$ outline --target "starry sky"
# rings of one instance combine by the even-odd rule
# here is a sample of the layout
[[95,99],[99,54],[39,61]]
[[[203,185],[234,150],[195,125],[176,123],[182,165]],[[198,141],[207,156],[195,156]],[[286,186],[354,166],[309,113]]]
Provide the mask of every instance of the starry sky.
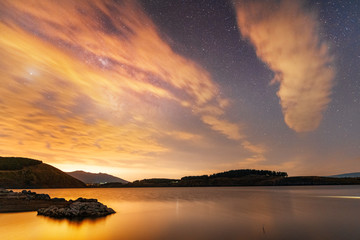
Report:
[[297,1],[283,0],[255,1],[200,0],[78,1],[2,0],[0,7],[0,155],[29,157],[40,159],[65,171],[83,170],[93,172],[105,172],[130,180],[154,177],[178,178],[186,175],[205,174],[233,169],[248,168],[286,171],[291,175],[329,175],[360,170],[360,6],[358,1]]

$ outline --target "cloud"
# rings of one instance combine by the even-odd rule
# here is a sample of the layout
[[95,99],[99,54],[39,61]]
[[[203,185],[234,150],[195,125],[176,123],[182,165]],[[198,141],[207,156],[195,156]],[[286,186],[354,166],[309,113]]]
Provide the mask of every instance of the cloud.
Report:
[[277,82],[281,85],[277,94],[280,99],[285,121],[289,127],[297,132],[303,132],[315,130],[319,125],[322,119],[322,115],[330,100],[331,90],[333,84],[334,70],[332,66],[333,59],[329,52],[329,46],[320,40],[319,25],[315,13],[305,9],[301,1],[273,0],[271,1],[237,1],[235,5],[237,13],[238,25],[240,29],[242,36],[249,39],[251,43],[255,46],[257,55],[274,71],[276,75],[272,83]]
[[244,138],[245,137],[241,135],[240,132],[239,126],[237,124],[231,123],[225,120],[222,120],[213,116],[208,115],[204,115],[203,117],[202,115],[202,121],[210,126],[212,129],[217,131],[225,135],[230,139],[236,140],[240,140]]
[[[40,4],[34,0],[5,1],[0,1],[0,31],[3,35],[0,39],[0,105],[1,155],[21,155],[43,158],[51,163],[68,165],[85,164],[97,166],[111,165],[116,167],[148,166],[150,160],[154,167],[161,154],[171,154],[172,149],[158,141],[159,136],[170,136],[175,139],[186,140],[196,140],[205,137],[184,131],[179,125],[170,129],[166,128],[168,115],[185,108],[203,124],[233,140],[240,141],[246,138],[238,125],[226,120],[224,115],[230,101],[221,96],[219,87],[212,79],[209,73],[195,62],[174,52],[166,42],[161,38],[157,28],[143,11],[141,5],[134,1],[88,1],[82,0],[44,1]],[[251,153],[253,149],[245,148]]]

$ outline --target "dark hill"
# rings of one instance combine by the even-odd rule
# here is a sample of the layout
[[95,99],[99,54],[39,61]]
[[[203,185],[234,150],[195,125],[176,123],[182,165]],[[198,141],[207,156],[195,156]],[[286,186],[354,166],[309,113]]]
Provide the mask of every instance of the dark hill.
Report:
[[115,185],[106,185],[106,187],[190,187],[231,186],[284,186],[307,185],[341,185],[360,184],[360,178],[342,178],[326,177],[310,176],[288,177],[287,172],[280,172],[265,170],[243,169],[233,170],[208,175],[194,176],[187,176],[180,179],[147,179],[134,181],[123,186]]
[[71,176],[54,167],[44,163],[38,160],[23,158],[11,157],[0,157],[0,187],[3,188],[68,188],[85,187],[85,184],[79,180],[74,178]]
[[[237,170],[232,170],[213,174],[209,175],[193,176],[187,176],[180,179],[156,179],[158,178],[139,180],[135,181],[122,187],[194,187],[217,186],[260,186],[275,185],[277,182],[287,178],[287,172],[278,172],[266,170],[242,169]],[[106,185],[109,187],[121,187],[123,186],[110,185]]]
[[0,170],[20,170],[24,168],[24,167],[37,165],[42,163],[42,161],[27,158],[15,157],[0,157]]
[[90,184],[110,183],[116,182],[119,183],[126,184],[129,182],[125,180],[108,174],[102,173],[93,173],[81,171],[75,171],[73,172],[68,172],[69,175],[80,180],[85,183]]
[[129,183],[130,186],[135,187],[171,187],[178,186],[179,179],[174,179],[156,178],[151,178],[153,179],[149,179],[137,180],[131,183]]
[[360,172],[355,172],[353,173],[348,173],[336,175],[329,176],[329,177],[340,178],[355,178],[353,177],[357,178],[355,177],[359,178],[360,176]]
[[287,177],[288,176],[286,172],[279,172],[266,170],[244,169],[240,169],[238,170],[232,170],[213,174],[209,175],[195,176],[187,176],[182,178],[178,183],[179,186],[251,186],[270,185],[274,185],[278,181]]
[[275,185],[289,186],[300,185],[359,185],[360,183],[360,178],[349,178],[351,177],[345,178],[324,177],[316,176],[299,176],[295,177],[291,177],[280,179],[279,180],[275,182]]

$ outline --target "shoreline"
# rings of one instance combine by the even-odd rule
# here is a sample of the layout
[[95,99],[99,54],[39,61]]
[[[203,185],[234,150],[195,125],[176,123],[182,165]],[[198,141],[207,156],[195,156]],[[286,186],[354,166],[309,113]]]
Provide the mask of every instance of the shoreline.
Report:
[[14,190],[25,190],[23,189],[30,190],[43,190],[50,189],[48,190],[57,189],[107,189],[122,188],[120,189],[127,188],[219,188],[240,187],[301,187],[322,186],[359,186],[360,184],[360,183],[351,183],[347,184],[340,183],[336,184],[301,184],[273,185],[233,185],[211,186],[118,186],[114,187],[100,186],[77,187],[62,187],[50,188],[46,187],[46,188],[35,187],[23,188],[7,188],[5,189]]

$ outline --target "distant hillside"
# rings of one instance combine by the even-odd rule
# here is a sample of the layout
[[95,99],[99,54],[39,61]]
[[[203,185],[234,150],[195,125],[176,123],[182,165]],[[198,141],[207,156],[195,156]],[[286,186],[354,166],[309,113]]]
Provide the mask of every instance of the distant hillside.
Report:
[[243,169],[242,169],[238,170],[233,170],[217,173],[215,173],[211,175],[193,176],[188,176],[181,178],[182,182],[184,180],[194,180],[198,179],[202,180],[205,179],[226,178],[239,178],[252,176],[271,177],[286,177],[289,175],[285,172],[278,172],[266,170]]
[[310,176],[288,177],[287,172],[279,172],[264,170],[241,169],[239,170],[232,170],[224,172],[212,174],[213,175],[191,176],[187,176],[180,179],[159,179],[155,178],[151,179],[138,180],[124,185],[106,184],[102,187],[203,187],[218,186],[216,187],[225,186],[284,186],[307,185],[343,185],[360,184],[360,178],[342,178],[326,177]]
[[336,175],[329,176],[329,177],[340,178],[353,178],[360,177],[360,172],[355,172],[353,173],[348,173]]
[[102,173],[93,173],[81,171],[75,171],[73,172],[68,172],[69,175],[80,180],[85,183],[90,184],[110,183],[115,182],[119,182],[123,184],[127,184],[129,182],[125,180],[108,174]]
[[290,177],[282,179],[281,179],[274,184],[284,186],[288,186],[301,185],[299,186],[306,185],[359,185],[360,183],[360,178],[338,178],[330,177],[310,176],[299,176],[295,177]]
[[[156,178],[150,179],[138,180],[128,184],[124,187],[193,187],[216,186],[256,186],[275,185],[279,181],[287,177],[287,172],[279,172],[264,170],[241,169],[239,170],[232,170],[224,172],[216,173],[211,175],[193,176],[187,176],[180,179],[160,179]],[[120,186],[114,186],[108,185],[108,187],[122,187]]]
[[46,164],[41,161],[32,159],[15,157],[0,157],[0,187],[3,188],[68,188],[85,187],[85,184],[79,180],[73,177],[50,165]]

